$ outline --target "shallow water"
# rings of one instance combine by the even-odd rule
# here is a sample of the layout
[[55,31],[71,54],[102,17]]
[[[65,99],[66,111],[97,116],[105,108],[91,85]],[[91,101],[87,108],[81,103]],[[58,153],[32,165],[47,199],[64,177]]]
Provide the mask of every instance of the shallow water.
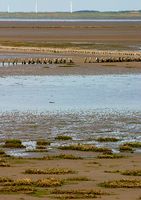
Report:
[[141,111],[141,75],[109,75],[107,76],[42,76],[44,77],[36,76],[31,76],[23,77],[25,76],[15,77],[0,77],[0,111],[4,112],[5,111],[11,112],[12,111],[23,111],[54,112],[59,111],[63,112],[70,111],[77,112],[81,111],[104,110],[133,111]]
[[[77,144],[90,144],[95,145],[99,147],[107,147],[111,149],[115,153],[119,152],[119,146],[127,142],[141,142],[141,112],[135,113],[136,112],[122,113],[117,112],[113,113],[103,113],[95,112],[87,114],[85,113],[51,114],[47,114],[25,113],[15,113],[6,113],[0,114],[0,145],[4,144],[6,139],[12,138],[21,139],[22,143],[26,148],[22,149],[6,149],[6,153],[10,155],[26,157],[37,157],[46,156],[52,154],[59,154],[60,152],[58,149],[58,147],[66,145]],[[41,153],[42,152],[34,152],[37,146],[36,147],[38,139],[44,139],[51,142],[50,146],[46,146],[46,151]],[[96,139],[100,137],[115,137],[120,140],[117,142],[98,142]],[[63,141],[54,139],[59,135],[64,135],[71,136],[72,140]],[[137,148],[139,149],[134,149],[135,152],[141,152],[141,148]],[[92,155],[96,157],[96,154]]]

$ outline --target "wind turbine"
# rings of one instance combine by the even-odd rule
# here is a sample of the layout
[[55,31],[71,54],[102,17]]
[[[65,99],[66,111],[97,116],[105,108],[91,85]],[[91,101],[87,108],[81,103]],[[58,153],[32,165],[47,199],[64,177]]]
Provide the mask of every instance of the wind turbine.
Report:
[[73,4],[71,0],[70,2],[70,13],[74,12],[73,11]]
[[8,2],[7,10],[8,14],[10,11],[10,6]]
[[35,12],[37,15],[38,11],[38,0],[34,0],[36,1],[35,4]]

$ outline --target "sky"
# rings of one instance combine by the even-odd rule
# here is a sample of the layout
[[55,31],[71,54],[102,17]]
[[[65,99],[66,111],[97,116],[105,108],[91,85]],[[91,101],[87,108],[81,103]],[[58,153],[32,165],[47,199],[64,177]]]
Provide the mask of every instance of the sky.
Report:
[[[89,10],[108,11],[112,11],[131,10],[141,10],[141,0],[72,0],[73,6],[73,11],[80,10]],[[35,11],[35,8],[36,0],[0,0],[0,11],[7,11],[8,9],[8,4],[10,12],[21,11],[19,12],[23,11],[26,12]],[[70,0],[37,0],[38,2],[38,11],[49,11],[47,12],[56,11],[70,11]]]

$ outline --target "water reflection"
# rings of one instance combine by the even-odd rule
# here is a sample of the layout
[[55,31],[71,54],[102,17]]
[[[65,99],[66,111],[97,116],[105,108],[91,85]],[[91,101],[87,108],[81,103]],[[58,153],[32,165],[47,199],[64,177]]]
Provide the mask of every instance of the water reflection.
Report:
[[107,109],[139,111],[141,110],[141,75],[109,75],[107,76],[42,76],[44,77],[36,76],[30,76],[10,77],[0,78],[0,111],[40,111],[38,112],[47,111],[54,112],[59,111],[63,112],[70,111],[87,111],[95,109]]

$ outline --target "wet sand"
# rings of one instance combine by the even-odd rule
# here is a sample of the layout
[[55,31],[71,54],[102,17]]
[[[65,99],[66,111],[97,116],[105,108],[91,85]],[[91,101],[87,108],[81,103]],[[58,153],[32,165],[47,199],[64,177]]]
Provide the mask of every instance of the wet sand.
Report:
[[[125,179],[129,179],[131,180],[136,179],[141,180],[141,178],[132,176],[130,177],[122,175],[118,173],[106,173],[105,171],[121,170],[125,170],[140,169],[141,167],[140,159],[140,155],[136,155],[128,154],[128,158],[116,159],[112,160],[108,159],[103,159],[91,158],[80,160],[48,160],[22,159],[7,159],[11,165],[10,167],[1,168],[0,173],[0,177],[7,177],[11,178],[15,180],[18,179],[29,178],[35,181],[36,180],[44,178],[52,177],[63,180],[70,178],[79,177],[79,178],[84,177],[88,179],[88,181],[69,181],[61,186],[56,188],[56,189],[69,191],[70,190],[84,190],[88,191],[89,190],[102,191],[110,194],[108,195],[101,195],[95,199],[102,200],[114,200],[118,199],[123,200],[128,198],[130,200],[139,200],[140,196],[141,196],[140,191],[140,187],[139,189],[131,188],[113,188],[109,189],[107,188],[103,188],[97,185],[105,181],[118,180]],[[57,195],[49,194],[49,192],[54,190],[55,188],[46,188],[46,187],[42,190],[48,191],[48,195],[44,192],[35,194],[16,194],[10,195],[4,194],[6,195],[0,194],[0,200],[12,200],[10,199],[17,200],[23,199],[26,200],[36,200],[40,199],[44,200],[48,199],[49,200],[54,199],[52,200],[58,199],[59,194]],[[52,168],[54,167],[71,169],[76,172],[76,174],[60,175],[29,175],[22,173],[27,169],[35,168],[39,169]],[[94,199],[92,198],[85,198],[81,197],[81,199]],[[96,156],[99,154],[92,153]],[[87,157],[88,155],[86,152],[85,154]],[[64,196],[60,194],[61,198]],[[80,151],[78,155],[81,155]],[[76,197],[72,199],[77,199]]]
[[[2,159],[9,163],[11,167],[4,167],[0,166],[0,177],[7,177],[13,180],[26,179],[31,179],[32,181],[36,181],[40,179],[51,178],[56,178],[60,180],[66,180],[61,186],[55,187],[48,187],[38,188],[38,191],[33,194],[26,194],[22,191],[18,193],[5,192],[5,194],[1,193],[0,200],[6,199],[7,200],[15,200],[25,199],[23,200],[51,199],[56,200],[59,195],[61,199],[63,197],[62,193],[55,195],[53,191],[56,189],[71,191],[76,189],[80,191],[82,190],[89,191],[89,190],[102,191],[108,193],[108,195],[102,195],[97,197],[98,200],[114,200],[118,199],[123,200],[128,197],[129,200],[136,200],[140,198],[140,188],[106,188],[99,185],[101,183],[114,180],[141,180],[141,176],[128,176],[120,174],[118,171],[135,170],[140,170],[141,166],[140,157],[140,153],[135,152],[135,153],[126,152],[118,154],[126,157],[113,159],[99,159],[98,156],[103,154],[103,153],[79,151],[75,150],[61,150],[57,148],[61,145],[65,145],[73,143],[81,143],[85,144],[94,141],[93,134],[97,132],[97,137],[107,136],[117,136],[119,131],[124,140],[125,134],[134,139],[137,135],[139,136],[141,122],[140,113],[125,114],[117,113],[109,115],[100,113],[86,116],[83,114],[79,116],[72,114],[64,115],[57,115],[41,114],[39,115],[31,113],[12,113],[10,115],[7,113],[0,115],[1,129],[1,142],[4,142],[8,138],[20,138],[22,141],[37,140],[42,138],[52,142],[47,148],[47,151],[43,153],[39,152],[27,152],[28,156],[23,156],[19,154],[22,158],[17,158],[18,154],[12,154],[16,157],[4,157],[0,154],[0,164]],[[42,174],[26,174],[24,173],[26,169],[38,169],[43,170],[49,168],[70,169],[76,172],[73,174],[58,175],[54,174],[50,175]],[[73,140],[63,141],[57,141],[55,137],[61,134],[72,136]],[[54,158],[51,156],[62,155],[73,155],[79,159],[68,159]],[[7,153],[15,150],[8,148],[1,148]],[[0,189],[3,187],[7,188],[7,185],[0,182]],[[81,199],[95,199],[93,198],[85,198],[81,197]],[[21,151],[18,148],[15,152]],[[135,135],[133,136],[133,131],[135,131]],[[51,155],[50,159],[46,158]],[[76,179],[80,177],[80,181]],[[128,136],[126,141],[129,141]],[[67,180],[72,178],[72,181]],[[67,199],[72,199],[71,196]],[[82,131],[85,135],[81,134]],[[106,145],[102,143],[101,145]]]
[[[100,49],[109,50],[117,50],[119,51],[128,50],[129,52],[138,51],[141,46],[141,22],[11,22],[0,22],[0,44],[5,45],[16,45],[16,43],[20,42],[20,45],[24,45],[37,46],[41,47],[46,43],[46,47],[59,48],[65,49],[63,53],[57,53],[53,54],[48,52],[40,52],[40,56],[43,54],[48,57],[72,57],[75,63],[74,67],[43,66],[22,66],[4,67],[0,67],[0,76],[13,75],[61,75],[78,74],[82,75],[86,74],[90,75],[107,74],[115,74],[140,73],[141,71],[140,63],[114,63],[84,64],[84,57],[93,57],[89,52],[89,54],[66,52],[65,48],[74,44],[73,49],[94,50]],[[18,56],[18,52],[20,52],[20,47],[17,51],[14,50],[0,49],[1,55],[13,54],[13,56]],[[39,52],[32,52],[31,50],[27,51],[28,57],[32,56],[33,54],[38,56]],[[99,53],[98,56],[103,57],[104,55]],[[26,53],[21,51],[21,55]],[[89,45],[93,44],[93,46]]]
[[141,44],[141,37],[140,39],[141,31],[141,22],[11,22],[0,22],[0,42],[7,41],[19,41],[26,42],[24,41],[33,42],[40,42],[38,43],[45,42],[81,42],[79,41],[86,42],[102,42],[106,43],[110,42],[115,43],[119,43],[123,44],[123,43],[132,45],[135,44]]
[[141,67],[140,63],[109,63],[105,64],[107,63],[89,64],[80,63],[75,62],[75,65],[71,66],[57,65],[34,65],[20,66],[0,67],[0,76],[16,76],[27,75],[31,76],[38,75],[40,76],[51,75],[95,75],[122,74],[136,74],[141,73]]

